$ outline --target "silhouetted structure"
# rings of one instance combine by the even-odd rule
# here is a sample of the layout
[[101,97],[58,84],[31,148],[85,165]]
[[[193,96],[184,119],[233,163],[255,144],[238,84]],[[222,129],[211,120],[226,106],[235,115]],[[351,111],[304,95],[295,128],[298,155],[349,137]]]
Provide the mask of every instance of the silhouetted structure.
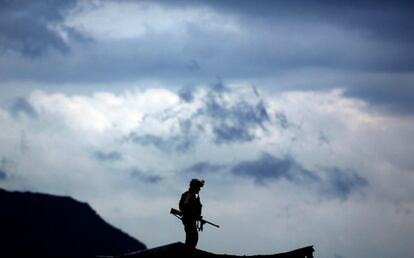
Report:
[[181,219],[184,226],[185,231],[186,235],[185,244],[190,251],[195,249],[198,241],[198,230],[202,230],[203,224],[200,222],[202,218],[201,214],[202,210],[202,206],[199,195],[200,188],[204,186],[204,180],[192,179],[190,182],[188,191],[184,192],[181,196],[179,203],[179,209],[183,214]]
[[101,255],[118,255],[134,251],[146,249],[145,245],[104,221],[88,204],[79,202],[69,197],[60,197],[51,195],[25,192],[11,192],[0,189],[0,202],[2,208],[0,212],[0,257],[26,257],[30,256],[45,257],[81,257]]
[[197,249],[196,249],[189,255],[186,247],[184,243],[178,242],[167,245],[154,248],[132,253],[127,254],[117,257],[121,258],[148,257],[193,257],[216,258],[241,258],[239,257],[252,258],[313,258],[313,253],[314,251],[313,246],[309,246],[288,252],[276,254],[266,255],[240,256],[235,255],[217,254],[212,253]]

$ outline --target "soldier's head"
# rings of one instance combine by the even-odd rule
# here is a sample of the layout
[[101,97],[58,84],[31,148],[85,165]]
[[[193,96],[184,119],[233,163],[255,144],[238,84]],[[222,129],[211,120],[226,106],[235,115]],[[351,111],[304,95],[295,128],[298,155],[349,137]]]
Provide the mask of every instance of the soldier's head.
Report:
[[202,186],[203,188],[204,184],[204,180],[194,179],[193,178],[190,182],[189,186],[190,191],[196,194],[198,194]]

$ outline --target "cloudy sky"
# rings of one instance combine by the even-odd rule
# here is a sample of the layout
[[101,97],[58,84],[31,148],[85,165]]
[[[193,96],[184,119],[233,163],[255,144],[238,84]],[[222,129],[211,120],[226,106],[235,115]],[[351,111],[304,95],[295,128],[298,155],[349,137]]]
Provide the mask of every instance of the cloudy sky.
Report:
[[414,6],[405,3],[376,1],[336,3],[328,1],[157,1],[10,1],[0,2],[0,187],[10,190],[25,190],[71,196],[88,203],[107,221],[152,247],[184,240],[183,228],[179,221],[169,214],[169,208],[178,206],[178,200],[191,178],[201,178],[207,181],[201,193],[204,216],[223,227],[219,229],[207,227],[201,235],[198,247],[211,252],[237,254],[267,254],[287,251],[313,244],[318,258],[411,257],[414,252],[414,144]]

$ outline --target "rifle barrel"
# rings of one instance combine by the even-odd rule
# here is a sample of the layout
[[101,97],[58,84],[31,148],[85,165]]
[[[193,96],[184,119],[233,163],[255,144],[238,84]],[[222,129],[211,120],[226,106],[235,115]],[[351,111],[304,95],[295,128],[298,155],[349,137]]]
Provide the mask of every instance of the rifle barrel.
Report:
[[221,226],[218,225],[205,220],[202,220],[203,223],[206,223],[216,227],[218,228]]
[[[172,208],[171,207],[170,214],[177,216],[180,219],[182,219],[183,213],[180,211],[176,209]],[[209,224],[218,228],[220,227],[220,226],[211,222],[207,221],[203,219],[199,220],[203,223]]]

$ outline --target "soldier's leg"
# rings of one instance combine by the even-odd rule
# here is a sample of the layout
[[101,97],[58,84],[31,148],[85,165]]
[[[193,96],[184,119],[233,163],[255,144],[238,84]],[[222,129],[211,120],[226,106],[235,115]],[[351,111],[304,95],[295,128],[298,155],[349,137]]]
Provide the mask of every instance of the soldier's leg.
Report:
[[190,222],[186,222],[184,225],[185,229],[186,237],[185,243],[187,247],[191,249],[195,249],[198,241],[198,233],[195,220]]

